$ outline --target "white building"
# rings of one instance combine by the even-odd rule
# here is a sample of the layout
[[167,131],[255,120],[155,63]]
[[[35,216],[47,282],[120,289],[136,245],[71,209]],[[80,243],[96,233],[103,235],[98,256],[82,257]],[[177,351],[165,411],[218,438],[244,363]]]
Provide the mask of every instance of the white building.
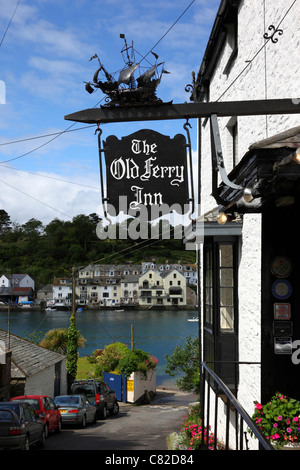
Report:
[[61,304],[69,306],[73,305],[72,304],[72,282],[70,278],[56,278],[54,279],[53,288],[53,300],[51,303],[57,304]]
[[0,278],[0,287],[6,287],[13,288],[17,287],[24,288],[32,288],[34,291],[35,284],[33,279],[27,274],[14,274],[12,275],[2,275]]
[[186,307],[186,279],[180,272],[174,269],[170,271],[168,270],[160,273],[151,269],[139,277],[139,298],[140,296],[139,305],[142,306],[166,306]]
[[[247,116],[235,115],[224,117],[200,118],[201,145],[199,156],[201,163],[201,216],[198,221],[205,224],[205,236],[201,251],[201,277],[204,283],[202,294],[202,311],[203,359],[207,363],[215,360],[214,371],[234,392],[235,386],[235,370],[233,361],[238,361],[237,376],[238,400],[251,417],[254,410],[254,400],[266,403],[277,391],[300,400],[299,381],[299,365],[292,363],[293,341],[300,339],[300,321],[298,312],[300,305],[300,292],[297,288],[300,272],[297,226],[300,201],[300,168],[290,157],[300,144],[300,114],[269,114]],[[299,27],[300,3],[281,0],[222,0],[193,89],[193,101],[198,102],[216,102],[288,99],[300,112],[299,101],[300,78],[297,69],[299,58],[300,31]],[[227,225],[216,225],[216,216],[222,212],[228,217]],[[226,419],[222,412],[224,406],[219,408],[218,422],[225,428]],[[257,448],[257,442],[248,435],[250,447]],[[246,202],[242,189],[247,187],[250,194]],[[283,157],[288,157],[290,163],[286,165]]]

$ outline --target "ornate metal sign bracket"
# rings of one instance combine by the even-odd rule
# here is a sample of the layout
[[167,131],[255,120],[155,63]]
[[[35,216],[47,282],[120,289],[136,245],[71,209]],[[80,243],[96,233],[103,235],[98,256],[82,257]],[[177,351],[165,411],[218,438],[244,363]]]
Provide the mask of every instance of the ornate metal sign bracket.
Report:
[[223,203],[224,201],[220,199],[217,189],[218,187],[218,173],[219,173],[224,184],[234,189],[241,190],[245,189],[243,187],[232,182],[228,178],[224,163],[223,155],[222,151],[220,135],[218,123],[218,117],[216,114],[212,114],[210,118],[211,135],[212,165],[213,172],[212,183],[212,194],[217,202]]
[[108,199],[104,194],[104,185],[103,181],[104,181],[103,175],[102,154],[106,151],[102,148],[101,144],[102,128],[101,130],[100,125],[98,122],[97,127],[96,131],[95,129],[95,134],[98,134],[98,146],[99,160],[100,178],[101,194],[101,198],[104,214],[105,219],[111,224],[111,220],[108,218],[107,207],[107,203]]
[[191,220],[191,217],[194,212],[194,202],[195,200],[194,195],[193,172],[192,151],[191,140],[190,135],[189,128],[193,128],[189,122],[189,118],[187,116],[186,121],[186,122],[183,126],[187,134],[187,142],[186,146],[188,150],[188,161],[190,173],[190,188],[189,193],[190,191],[190,196],[188,202],[191,202],[191,207],[190,218]]

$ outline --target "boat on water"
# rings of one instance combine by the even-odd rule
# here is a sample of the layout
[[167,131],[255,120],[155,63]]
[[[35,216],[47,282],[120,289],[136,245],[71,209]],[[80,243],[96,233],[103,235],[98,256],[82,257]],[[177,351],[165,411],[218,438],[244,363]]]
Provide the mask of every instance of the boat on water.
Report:
[[[170,73],[164,69],[164,62],[157,63],[159,56],[150,50],[155,59],[155,63],[151,65],[145,55],[138,63],[135,59],[135,52],[133,44],[128,45],[124,34],[120,34],[120,38],[124,39],[124,46],[121,51],[122,56],[126,66],[120,71],[117,79],[115,78],[116,72],[112,74],[107,71],[96,54],[89,59],[97,59],[99,63],[99,67],[94,74],[92,82],[84,82],[86,91],[90,94],[99,89],[108,96],[105,98],[106,106],[121,106],[143,104],[161,104],[162,100],[158,99],[156,95],[156,90],[161,80],[163,73]],[[146,59],[149,65],[144,67],[140,64]],[[100,73],[104,74],[105,80],[99,79]],[[135,78],[135,71],[139,71],[139,76]]]
[[192,317],[194,318],[189,318],[188,321],[191,322],[197,322],[200,320],[196,317]]
[[45,310],[46,311],[51,311],[64,310],[62,311],[70,310],[70,307],[68,305],[60,303],[54,303],[56,304],[48,305]]

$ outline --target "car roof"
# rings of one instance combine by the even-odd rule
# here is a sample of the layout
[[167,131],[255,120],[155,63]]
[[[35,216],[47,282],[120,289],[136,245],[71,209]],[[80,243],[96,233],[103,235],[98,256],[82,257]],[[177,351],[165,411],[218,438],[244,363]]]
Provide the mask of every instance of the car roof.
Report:
[[54,399],[63,397],[65,398],[70,397],[68,398],[77,397],[84,397],[85,399],[85,395],[81,394],[68,394],[64,395],[59,395],[55,397],[56,398]]
[[30,399],[47,398],[52,398],[46,395],[20,395],[22,396],[18,396],[11,398],[11,400],[16,399],[25,399],[30,398]]

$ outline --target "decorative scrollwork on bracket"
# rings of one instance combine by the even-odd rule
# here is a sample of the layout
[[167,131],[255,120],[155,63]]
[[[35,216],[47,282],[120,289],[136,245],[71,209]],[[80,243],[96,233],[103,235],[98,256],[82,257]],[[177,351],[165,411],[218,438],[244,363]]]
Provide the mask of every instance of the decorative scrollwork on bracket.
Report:
[[268,29],[268,31],[273,31],[269,36],[267,32],[263,35],[264,39],[265,39],[269,40],[270,38],[273,43],[277,43],[278,42],[278,38],[274,36],[278,33],[280,35],[282,35],[284,30],[276,28],[274,25],[270,25]]

